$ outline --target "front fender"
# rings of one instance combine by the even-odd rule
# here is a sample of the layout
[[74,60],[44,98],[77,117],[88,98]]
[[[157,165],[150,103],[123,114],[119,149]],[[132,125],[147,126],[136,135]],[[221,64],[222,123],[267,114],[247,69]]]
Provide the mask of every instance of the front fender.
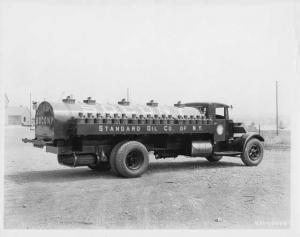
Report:
[[260,134],[252,132],[247,132],[249,133],[246,133],[235,142],[235,146],[237,149],[237,150],[242,152],[244,149],[244,148],[249,140],[254,139],[254,138],[259,140],[259,141],[263,142],[265,141],[263,137]]

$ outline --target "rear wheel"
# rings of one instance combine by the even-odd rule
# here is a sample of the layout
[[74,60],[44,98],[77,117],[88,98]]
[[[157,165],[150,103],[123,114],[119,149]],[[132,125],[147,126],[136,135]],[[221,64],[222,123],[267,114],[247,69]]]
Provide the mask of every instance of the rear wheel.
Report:
[[222,159],[222,156],[213,155],[209,155],[211,156],[206,157],[207,160],[211,162],[217,162]]
[[116,152],[115,157],[115,167],[118,173],[123,176],[129,178],[133,178],[141,176],[147,169],[149,164],[149,155],[147,150],[145,146],[139,142],[135,141],[130,141],[124,143],[119,146]]
[[129,141],[123,141],[121,142],[120,142],[114,146],[110,154],[109,161],[111,169],[111,171],[117,175],[120,175],[120,172],[117,170],[116,165],[116,154],[120,147],[122,145],[127,142]]
[[261,142],[257,139],[256,139],[252,138],[254,139],[249,140],[244,148],[241,158],[244,164],[248,166],[255,166],[259,164],[262,160],[263,156],[263,146]]

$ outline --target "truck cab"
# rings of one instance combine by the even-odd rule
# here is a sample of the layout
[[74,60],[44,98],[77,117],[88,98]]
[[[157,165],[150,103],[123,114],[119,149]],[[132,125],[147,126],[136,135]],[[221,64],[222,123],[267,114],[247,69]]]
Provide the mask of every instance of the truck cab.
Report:
[[[261,143],[265,140],[260,134],[254,133],[249,133],[246,129],[241,122],[235,122],[230,118],[229,113],[229,108],[233,107],[222,103],[206,102],[201,102],[199,103],[186,103],[185,106],[197,108],[200,111],[204,112],[205,117],[211,119],[216,127],[212,140],[213,146],[213,154],[209,157],[214,161],[219,160],[223,156],[238,156],[244,157],[245,155],[243,154],[249,141],[254,140]],[[259,144],[260,149],[262,152],[262,144]],[[248,162],[249,165],[252,162]]]
[[[202,102],[200,103],[186,103],[184,106],[197,108],[199,111],[203,113],[205,117],[211,119],[213,122],[217,127],[217,128],[214,135],[214,141],[224,141],[233,137],[234,129],[234,122],[229,117],[229,110],[230,106],[225,104],[220,103],[216,103]],[[243,132],[246,132],[245,128]]]

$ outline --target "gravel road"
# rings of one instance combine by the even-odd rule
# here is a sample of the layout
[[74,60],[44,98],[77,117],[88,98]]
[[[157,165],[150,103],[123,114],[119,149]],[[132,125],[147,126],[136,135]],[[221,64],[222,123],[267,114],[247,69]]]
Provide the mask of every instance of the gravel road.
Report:
[[265,151],[265,158],[258,167],[245,167],[239,158],[226,157],[216,164],[212,164],[201,158],[188,158],[180,157],[176,159],[155,160],[152,155],[149,169],[141,178],[127,179],[116,177],[109,172],[96,172],[85,168],[71,168],[58,165],[55,154],[46,153],[43,149],[33,148],[32,144],[23,144],[20,139],[34,137],[33,132],[23,127],[6,127],[4,178],[4,227],[10,229],[34,229],[55,228],[59,229],[80,228],[128,228],[132,229],[199,228],[288,228],[290,219],[290,150],[279,150]]

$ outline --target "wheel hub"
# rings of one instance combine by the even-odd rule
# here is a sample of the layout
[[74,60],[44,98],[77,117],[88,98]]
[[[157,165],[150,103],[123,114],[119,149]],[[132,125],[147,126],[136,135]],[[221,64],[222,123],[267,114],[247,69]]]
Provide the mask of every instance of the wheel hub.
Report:
[[134,170],[138,169],[142,166],[143,160],[143,155],[136,151],[133,151],[129,153],[126,158],[126,165],[129,169]]
[[254,145],[252,145],[249,150],[248,155],[249,153],[249,158],[254,161],[258,159],[259,159],[259,158],[261,151],[259,147],[260,146]]

